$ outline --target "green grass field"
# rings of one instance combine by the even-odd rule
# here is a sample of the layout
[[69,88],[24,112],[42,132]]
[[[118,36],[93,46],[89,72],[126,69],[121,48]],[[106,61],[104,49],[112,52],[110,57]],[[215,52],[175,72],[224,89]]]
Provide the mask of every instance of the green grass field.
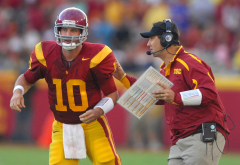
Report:
[[[0,165],[47,165],[48,163],[48,150],[46,149],[41,149],[37,147],[31,146],[24,146],[4,145],[0,145]],[[123,165],[166,165],[167,163],[168,151],[156,152],[139,151],[135,150],[118,149],[118,152],[121,158],[122,162]],[[224,155],[223,155],[220,161],[219,165],[240,165],[240,153],[238,154],[229,153]],[[79,163],[82,165],[91,165],[91,163],[88,159],[84,159]]]

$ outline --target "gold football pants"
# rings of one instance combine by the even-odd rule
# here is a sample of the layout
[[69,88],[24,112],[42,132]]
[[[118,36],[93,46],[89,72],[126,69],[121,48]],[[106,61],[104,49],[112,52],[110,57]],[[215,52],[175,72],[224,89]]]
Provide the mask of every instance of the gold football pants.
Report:
[[[116,152],[116,150],[111,131],[106,118],[105,116],[102,116],[93,122],[89,124],[82,123],[81,126],[82,125],[85,135],[85,140],[87,152],[87,154],[93,165],[121,165],[121,161],[119,156]],[[58,122],[59,121],[54,120],[53,124],[52,143],[50,144],[49,155],[49,164],[52,165],[78,165],[80,160],[78,159],[65,159],[64,155],[63,144],[63,134],[62,123]]]

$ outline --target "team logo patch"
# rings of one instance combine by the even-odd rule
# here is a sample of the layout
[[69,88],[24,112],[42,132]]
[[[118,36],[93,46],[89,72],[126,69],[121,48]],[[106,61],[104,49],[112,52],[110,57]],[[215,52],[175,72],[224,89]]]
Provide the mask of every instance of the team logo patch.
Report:
[[181,74],[181,69],[174,69],[174,74]]

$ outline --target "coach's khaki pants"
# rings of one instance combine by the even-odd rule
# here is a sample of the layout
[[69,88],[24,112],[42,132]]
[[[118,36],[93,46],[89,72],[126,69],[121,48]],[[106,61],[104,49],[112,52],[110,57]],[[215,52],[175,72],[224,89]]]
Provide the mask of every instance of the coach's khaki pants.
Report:
[[170,148],[170,152],[168,160],[168,165],[218,165],[218,163],[222,154],[226,139],[224,137],[221,133],[217,131],[217,144],[216,146],[216,141],[212,142],[204,143],[202,140],[202,133],[198,133],[179,140],[177,143]]

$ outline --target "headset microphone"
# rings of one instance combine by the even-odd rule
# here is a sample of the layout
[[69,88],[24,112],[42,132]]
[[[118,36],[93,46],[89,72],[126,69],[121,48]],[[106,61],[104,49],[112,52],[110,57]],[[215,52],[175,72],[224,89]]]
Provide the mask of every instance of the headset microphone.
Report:
[[162,51],[167,48],[168,45],[162,49],[155,52],[147,51],[146,54],[149,55],[156,53],[160,51]]
[[154,54],[150,51],[147,51],[146,54],[149,55]]

